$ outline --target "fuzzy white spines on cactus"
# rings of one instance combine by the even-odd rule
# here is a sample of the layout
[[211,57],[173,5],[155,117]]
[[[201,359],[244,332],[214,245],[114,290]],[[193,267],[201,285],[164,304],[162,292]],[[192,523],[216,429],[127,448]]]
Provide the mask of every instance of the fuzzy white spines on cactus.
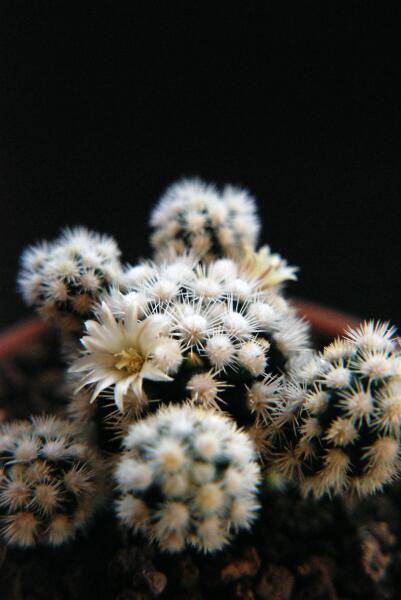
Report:
[[82,375],[81,386],[93,386],[93,400],[105,390],[113,391],[116,404],[121,413],[132,407],[134,413],[146,406],[147,398],[161,402],[191,400],[198,405],[220,407],[234,415],[242,427],[263,417],[271,397],[278,394],[277,382],[272,386],[272,377],[279,379],[290,367],[291,362],[309,345],[307,328],[282,297],[272,290],[261,290],[255,280],[239,274],[236,264],[228,259],[213,261],[209,265],[193,264],[187,256],[173,262],[157,265],[149,263],[131,273],[131,286],[125,294],[115,290],[103,298],[103,303],[96,311],[96,320],[86,322],[86,335],[81,339],[85,349],[83,356],[75,361],[70,370]]
[[301,370],[303,385],[289,387],[287,402],[278,405],[270,426],[272,457],[273,463],[287,475],[298,480],[304,494],[310,493],[316,496],[326,494],[342,494],[349,491],[361,495],[375,492],[395,477],[400,468],[401,400],[401,357],[397,347],[398,341],[394,335],[395,330],[387,324],[370,322],[362,324],[359,329],[349,329],[345,337],[335,341]]
[[155,231],[151,238],[152,245],[162,256],[165,251],[171,250],[181,254],[191,249],[197,257],[208,260],[221,256],[239,256],[246,246],[255,247],[260,227],[259,219],[256,215],[255,201],[246,190],[227,185],[220,194],[213,185],[197,179],[183,179],[170,186],[161,198],[152,213],[151,224]]
[[19,286],[27,304],[35,306],[43,317],[54,321],[66,330],[79,330],[82,323],[89,315],[96,300],[112,283],[119,283],[122,271],[119,259],[120,252],[115,241],[110,237],[89,231],[82,227],[64,230],[58,238],[50,243],[46,242],[27,248],[21,258],[22,267],[18,279]]
[[160,409],[157,413],[131,426],[124,440],[125,450],[118,463],[115,473],[119,497],[116,503],[117,515],[123,525],[143,534],[151,540],[156,541],[163,551],[179,552],[187,545],[205,553],[220,550],[239,529],[249,529],[257,515],[258,505],[256,494],[260,476],[259,466],[255,461],[255,453],[252,443],[246,434],[238,430],[230,420],[218,413],[184,405]]
[[86,526],[101,503],[102,497],[101,479],[98,460],[94,451],[81,441],[77,439],[69,422],[53,417],[40,417],[25,421],[18,421],[0,426],[0,493],[1,535],[7,544],[22,547],[32,547],[38,544],[57,546],[73,539],[79,530]]

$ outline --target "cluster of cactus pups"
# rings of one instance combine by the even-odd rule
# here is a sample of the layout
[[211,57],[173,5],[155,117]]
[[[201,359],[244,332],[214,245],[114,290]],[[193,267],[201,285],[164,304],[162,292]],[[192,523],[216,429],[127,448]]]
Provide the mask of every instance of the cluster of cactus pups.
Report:
[[258,517],[263,487],[269,487],[277,475],[305,495],[369,495],[397,477],[400,469],[401,386],[401,361],[394,329],[387,324],[369,321],[317,353],[311,349],[307,322],[300,318],[283,293],[284,283],[296,278],[296,270],[267,246],[256,249],[260,226],[253,198],[245,190],[228,186],[221,191],[198,180],[183,180],[170,187],[154,209],[151,219],[154,257],[134,266],[121,264],[119,249],[113,239],[80,228],[64,231],[57,240],[28,248],[23,255],[19,283],[24,299],[60,329],[70,361],[68,372],[71,394],[65,420],[42,416],[0,427],[0,491],[1,533],[7,543],[21,547],[61,544],[72,539],[99,512],[112,506],[120,525],[157,544],[162,551],[179,552],[188,546],[205,553],[222,549],[240,529],[249,529]]

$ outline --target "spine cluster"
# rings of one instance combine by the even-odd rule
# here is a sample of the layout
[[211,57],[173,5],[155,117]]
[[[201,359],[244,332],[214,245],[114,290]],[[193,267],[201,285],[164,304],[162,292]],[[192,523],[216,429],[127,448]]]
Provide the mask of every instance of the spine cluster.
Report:
[[370,322],[363,325],[357,330],[349,330],[346,337],[336,340],[308,364],[299,375],[301,385],[294,384],[287,389],[287,401],[278,404],[269,426],[272,452],[271,459],[275,467],[298,482],[303,493],[318,496],[340,494],[351,492],[361,496],[381,489],[383,485],[393,480],[399,471],[401,410],[401,357],[397,349],[397,340],[394,336],[394,329],[385,324]]
[[28,248],[22,255],[22,268],[18,278],[19,287],[27,304],[35,307],[43,318],[56,322],[65,331],[79,331],[84,320],[88,318],[95,303],[103,292],[113,283],[117,283],[120,277],[121,267],[119,260],[120,252],[114,240],[110,237],[91,232],[83,228],[76,228],[71,230],[67,229],[55,240],[50,243],[44,242]]
[[21,547],[32,547],[36,545],[48,545],[57,546],[74,538],[79,530],[87,526],[100,503],[102,493],[96,454],[83,442],[77,440],[69,422],[53,417],[40,417],[25,421],[18,421],[0,426],[0,498],[1,532],[2,536],[8,544]]
[[230,420],[218,413],[183,406],[165,408],[131,427],[124,441],[125,450],[121,457],[115,474],[118,488],[117,515],[123,524],[157,542],[161,549],[170,552],[180,552],[187,544],[204,553],[221,549],[239,529],[249,529],[256,516],[258,506],[256,492],[259,481],[259,469],[253,447],[247,436],[236,428]]
[[198,257],[206,261],[222,256],[237,257],[248,247],[254,248],[259,234],[260,223],[256,213],[255,201],[246,190],[227,185],[220,194],[214,186],[195,179],[184,179],[170,186],[161,198],[152,213],[151,222],[154,231],[150,242],[161,257],[167,252],[182,254],[190,250]]

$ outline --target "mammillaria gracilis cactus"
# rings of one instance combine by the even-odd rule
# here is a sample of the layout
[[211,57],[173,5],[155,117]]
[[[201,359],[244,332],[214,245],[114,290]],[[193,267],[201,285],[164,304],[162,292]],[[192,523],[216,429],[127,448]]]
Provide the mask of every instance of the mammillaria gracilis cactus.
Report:
[[21,547],[31,547],[37,544],[58,546],[74,538],[78,531],[86,527],[103,501],[103,493],[101,471],[96,452],[85,443],[77,438],[69,422],[55,417],[34,417],[29,421],[18,421],[0,426],[0,511],[2,519],[1,532],[4,539],[10,544]]
[[125,450],[120,459],[116,472],[119,495],[117,502],[117,515],[123,524],[157,541],[161,548],[170,552],[180,551],[188,544],[203,552],[215,551],[226,545],[233,533],[243,528],[248,529],[256,516],[258,508],[256,492],[259,481],[259,470],[254,449],[246,434],[237,430],[234,424],[220,413],[187,406],[162,408],[157,413],[130,427],[123,443]]
[[170,186],[161,198],[152,213],[151,222],[154,232],[150,241],[161,257],[166,251],[181,253],[191,249],[197,257],[207,261],[223,256],[231,257],[240,256],[246,247],[255,248],[260,226],[256,211],[255,201],[246,190],[227,185],[220,194],[214,185],[206,184],[198,179],[184,179]]
[[34,306],[43,317],[57,324],[67,331],[79,331],[83,321],[90,315],[95,302],[111,283],[118,283],[121,269],[119,258],[120,252],[115,241],[110,237],[93,232],[81,227],[65,229],[57,239],[51,242],[44,242],[27,248],[22,256],[22,268],[18,280],[20,289],[27,304]]
[[182,256],[174,261],[157,265],[153,263],[144,264],[130,275],[130,288],[125,293],[115,290],[103,297],[102,305],[96,310],[96,319],[86,322],[86,334],[82,339],[84,354],[71,365],[71,371],[82,375],[78,387],[92,386],[92,401],[107,391],[107,403],[111,394],[117,408],[122,413],[128,410],[137,415],[156,406],[154,402],[182,402],[189,398],[194,405],[223,409],[234,416],[240,426],[249,426],[259,441],[263,441],[261,429],[268,402],[278,393],[283,375],[309,344],[307,326],[273,287],[262,290],[258,279],[250,275],[232,260],[221,259],[205,265]]
[[[68,336],[70,384],[75,389],[67,410],[70,422],[43,418],[2,428],[2,475],[0,501],[5,516],[3,536],[8,543],[27,546],[68,542],[93,513],[98,462],[93,458],[101,448],[103,465],[114,471],[114,484],[107,486],[120,523],[164,552],[182,552],[189,547],[206,554],[223,549],[239,530],[250,528],[268,494],[259,494],[261,489],[283,475],[304,495],[363,495],[378,491],[400,471],[401,369],[394,328],[371,321],[314,355],[311,349],[307,325],[284,296],[284,283],[295,278],[296,269],[266,246],[256,247],[260,226],[253,198],[246,191],[227,185],[222,191],[199,180],[182,180],[170,187],[152,213],[154,258],[122,267],[119,251],[113,239],[78,228],[64,232],[57,241],[28,249],[23,256],[19,285],[27,302],[60,325],[62,335],[72,328],[83,333],[80,343]],[[79,430],[80,442],[73,441],[71,431]]]
[[273,464],[286,475],[297,480],[303,493],[318,496],[325,494],[343,494],[349,491],[363,496],[380,489],[399,473],[401,420],[401,360],[394,328],[385,323],[371,321],[363,324],[359,329],[349,329],[345,337],[336,340],[308,363],[299,374],[300,387],[290,386],[287,403],[279,403],[269,428],[270,432]]

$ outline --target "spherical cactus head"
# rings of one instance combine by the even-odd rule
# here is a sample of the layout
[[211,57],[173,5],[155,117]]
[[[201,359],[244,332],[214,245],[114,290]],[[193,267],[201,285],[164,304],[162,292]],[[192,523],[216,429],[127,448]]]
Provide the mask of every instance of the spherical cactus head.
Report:
[[115,473],[119,497],[116,502],[117,515],[122,525],[142,534],[150,540],[156,541],[161,549],[168,552],[179,552],[189,545],[201,552],[211,552],[222,549],[238,530],[251,528],[259,507],[256,495],[260,477],[260,470],[255,458],[254,447],[248,436],[242,432],[226,417],[219,413],[185,405],[164,408],[131,427],[124,441],[125,450],[118,463]]
[[102,304],[97,308],[94,319],[86,323],[86,333],[82,339],[84,353],[71,367],[71,371],[83,378],[78,388],[90,384],[92,401],[114,403],[114,409],[123,414],[129,410],[134,418],[156,409],[158,403],[183,402],[189,398],[193,405],[227,411],[236,419],[238,425],[248,427],[263,447],[263,423],[269,403],[280,394],[281,380],[309,344],[308,328],[276,290],[261,288],[259,282],[229,259],[219,259],[206,265],[182,256],[174,261],[159,264],[147,263],[131,270],[129,288],[123,293],[116,290],[103,298]]
[[371,321],[363,324],[357,329],[349,329],[345,337],[336,340],[328,346],[305,367],[298,386],[294,384],[288,394],[287,401],[279,408],[270,425],[270,433],[273,463],[281,468],[285,474],[297,480],[304,494],[312,494],[316,496],[354,493],[361,496],[375,492],[394,479],[399,471],[401,414],[401,358],[394,328],[385,323]]
[[26,304],[34,306],[42,317],[55,323],[64,331],[80,331],[83,321],[89,316],[96,301],[109,286],[120,281],[122,271],[119,259],[120,252],[115,241],[110,237],[93,232],[81,227],[65,229],[57,239],[50,243],[44,242],[27,248],[21,258],[21,270],[18,277],[18,283]]
[[1,536],[6,543],[15,546],[25,548],[41,545],[57,546],[72,540],[80,530],[88,524],[101,502],[103,492],[98,460],[94,451],[76,437],[69,422],[53,417],[37,417],[27,421],[18,421],[0,426],[0,492]]
[[212,184],[207,184],[199,179],[183,179],[171,185],[160,199],[151,216],[151,225],[154,231],[150,241],[160,257],[167,251],[181,254],[190,250],[199,258],[207,261],[222,256],[239,257],[246,247],[255,247],[260,227],[260,223],[256,213],[255,201],[246,190],[227,185],[220,193]]

